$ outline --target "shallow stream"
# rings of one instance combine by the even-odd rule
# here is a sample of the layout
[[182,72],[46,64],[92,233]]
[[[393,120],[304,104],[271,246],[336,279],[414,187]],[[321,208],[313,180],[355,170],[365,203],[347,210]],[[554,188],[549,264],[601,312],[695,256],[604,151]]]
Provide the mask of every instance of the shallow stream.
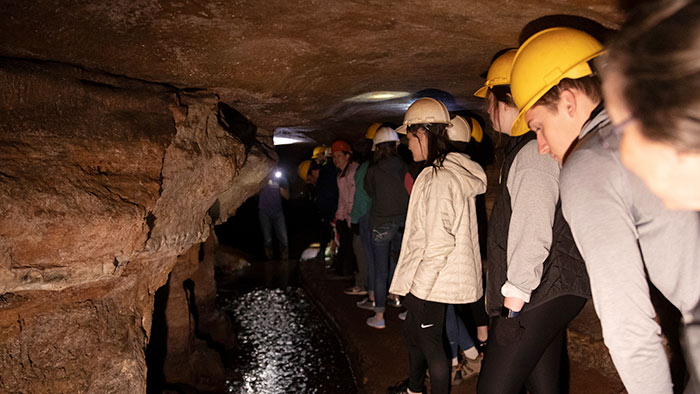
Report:
[[244,394],[311,393],[356,393],[357,389],[348,360],[342,349],[334,330],[299,285],[297,263],[270,261],[253,265],[234,277],[218,281],[220,307],[228,312],[234,322],[239,346],[237,352],[230,359],[230,376],[226,383],[227,392]]

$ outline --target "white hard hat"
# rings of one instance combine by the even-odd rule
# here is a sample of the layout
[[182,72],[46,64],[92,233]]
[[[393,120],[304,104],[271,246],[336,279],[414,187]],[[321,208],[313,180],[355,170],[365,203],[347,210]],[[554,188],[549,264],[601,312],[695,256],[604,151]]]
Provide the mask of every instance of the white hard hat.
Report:
[[449,112],[443,103],[433,98],[426,97],[417,100],[409,107],[405,114],[404,121],[400,127],[396,129],[396,132],[402,134],[406,134],[407,127],[416,124],[438,123],[450,125],[450,117]]
[[455,116],[451,121],[452,124],[446,128],[448,139],[455,142],[469,142],[471,137],[471,127],[467,121],[463,117],[459,116]]
[[399,138],[398,135],[394,129],[385,126],[378,129],[374,137],[373,142],[372,150],[375,150],[377,145],[381,143],[394,141],[398,146],[399,142]]

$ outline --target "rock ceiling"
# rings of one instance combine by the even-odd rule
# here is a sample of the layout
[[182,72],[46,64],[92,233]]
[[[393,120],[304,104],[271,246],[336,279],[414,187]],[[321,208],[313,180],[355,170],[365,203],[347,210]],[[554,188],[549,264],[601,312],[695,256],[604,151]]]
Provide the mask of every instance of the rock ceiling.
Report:
[[321,0],[294,1],[286,0],[66,0],[18,1],[2,0],[0,56],[66,63],[90,70],[188,89],[203,89],[217,93],[222,100],[237,108],[263,129],[304,133],[321,142],[327,142],[332,136],[362,133],[370,122],[387,119],[397,120],[410,101],[410,97],[377,103],[347,102],[347,98],[373,91],[404,91],[412,94],[424,88],[440,89],[454,95],[456,105],[478,111],[481,104],[470,95],[482,82],[481,75],[496,50],[517,45],[522,32],[584,17],[604,28],[616,28],[624,17],[615,3],[608,0],[481,0],[463,1],[429,0],[386,1],[372,0],[341,1]]

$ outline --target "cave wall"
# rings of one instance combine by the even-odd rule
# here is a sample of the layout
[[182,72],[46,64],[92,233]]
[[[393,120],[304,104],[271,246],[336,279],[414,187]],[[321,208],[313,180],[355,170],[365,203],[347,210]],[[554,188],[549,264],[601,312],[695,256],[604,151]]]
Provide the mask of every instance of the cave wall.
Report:
[[[216,115],[218,96],[204,92],[187,92],[170,86],[139,81],[49,62],[30,62],[1,59],[0,68],[0,186],[0,391],[41,393],[58,392],[146,392],[145,348],[150,336],[154,292],[164,284],[182,254],[206,241],[211,231],[210,207],[218,206],[217,220],[225,220],[224,214],[236,211],[229,203],[244,200],[260,188],[264,177],[274,164],[275,154],[263,154],[264,145],[255,145],[246,157],[246,148],[236,136],[219,125]],[[260,140],[271,145],[271,137],[261,132]]]

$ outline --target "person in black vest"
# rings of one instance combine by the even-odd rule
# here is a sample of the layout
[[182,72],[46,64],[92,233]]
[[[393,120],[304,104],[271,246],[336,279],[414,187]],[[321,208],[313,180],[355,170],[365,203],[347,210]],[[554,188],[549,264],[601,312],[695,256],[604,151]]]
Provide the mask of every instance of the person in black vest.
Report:
[[584,263],[576,247],[569,228],[562,215],[559,200],[559,166],[547,157],[539,155],[536,136],[525,127],[521,129],[510,129],[518,113],[510,93],[510,73],[516,50],[510,50],[496,58],[490,67],[485,86],[474,94],[488,99],[488,110],[494,130],[512,136],[505,148],[505,156],[500,175],[501,191],[495,202],[489,223],[486,286],[486,307],[493,320],[477,389],[477,393],[519,393],[524,385],[531,393],[568,393],[567,379],[561,379],[565,369],[566,326],[581,310],[591,293]]

